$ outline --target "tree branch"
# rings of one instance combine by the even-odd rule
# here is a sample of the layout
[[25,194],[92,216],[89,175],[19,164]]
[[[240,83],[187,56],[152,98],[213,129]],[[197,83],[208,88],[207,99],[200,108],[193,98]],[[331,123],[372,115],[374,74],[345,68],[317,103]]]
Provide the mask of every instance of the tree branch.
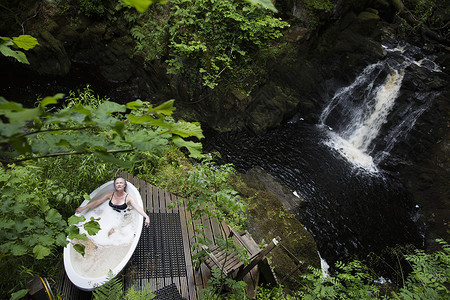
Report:
[[31,132],[26,132],[22,134],[17,136],[16,138],[19,138],[24,137],[30,135],[42,133],[52,132],[59,131],[73,131],[89,129],[96,128],[93,126],[84,126],[86,127],[71,128],[67,128],[51,129],[39,130]]
[[[38,156],[26,157],[22,159],[14,160],[10,160],[0,159],[0,162],[8,163],[16,163],[25,161],[38,159],[42,158],[46,158],[71,155],[89,154],[93,154],[95,152],[91,151],[81,151],[79,152],[68,152],[54,153]],[[120,153],[131,152],[135,149],[126,149],[122,150],[107,150],[106,153]]]

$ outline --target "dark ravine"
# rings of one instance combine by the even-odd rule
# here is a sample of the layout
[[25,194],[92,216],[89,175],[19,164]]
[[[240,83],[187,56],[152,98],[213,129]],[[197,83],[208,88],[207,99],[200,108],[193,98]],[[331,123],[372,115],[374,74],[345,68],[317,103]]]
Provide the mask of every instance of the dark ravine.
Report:
[[[291,50],[268,65],[270,77],[249,95],[231,88],[198,93],[199,97],[190,102],[185,83],[177,78],[168,76],[163,63],[146,64],[139,56],[132,56],[133,43],[127,30],[108,25],[99,21],[82,17],[75,27],[66,17],[48,18],[45,10],[33,17],[38,8],[30,1],[24,1],[30,10],[22,12],[27,33],[37,36],[42,45],[29,52],[30,68],[0,57],[0,94],[10,100],[33,103],[36,97],[83,88],[88,82],[97,93],[119,102],[126,102],[137,98],[157,102],[174,98],[178,116],[190,120],[199,120],[215,134],[233,137],[234,132],[245,131],[252,137],[291,126],[289,120],[303,120],[300,126],[317,124],[322,108],[338,88],[349,84],[364,67],[385,56],[382,45],[399,40],[399,22],[392,7],[384,1],[338,1],[336,10],[326,17],[329,21],[315,32],[306,28],[307,14],[302,14],[299,1],[277,1],[283,16],[290,19],[293,25],[286,38]],[[444,72],[433,78],[418,74],[419,81],[408,81],[401,99],[402,104],[413,99],[417,90],[427,90],[441,93],[421,117],[407,138],[394,149],[395,159],[384,163],[383,168],[399,177],[422,209],[423,219],[427,225],[427,246],[432,247],[434,238],[439,237],[449,240],[449,205],[448,201],[449,163],[449,102],[448,71],[450,67],[450,56],[446,47],[434,42],[425,43],[414,38],[413,42],[430,54],[434,53]],[[0,35],[20,34],[20,28],[9,18],[10,29],[4,23],[0,28]],[[206,144],[207,149],[216,145]]]

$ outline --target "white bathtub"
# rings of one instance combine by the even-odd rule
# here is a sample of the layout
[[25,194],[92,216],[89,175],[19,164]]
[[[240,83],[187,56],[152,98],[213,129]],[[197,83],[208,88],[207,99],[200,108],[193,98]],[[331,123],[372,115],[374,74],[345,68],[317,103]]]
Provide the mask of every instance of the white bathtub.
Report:
[[[86,252],[84,257],[73,249],[73,241],[66,246],[63,252],[65,271],[72,283],[82,290],[91,291],[105,283],[111,274],[115,276],[121,272],[130,259],[138,243],[142,231],[143,217],[130,205],[125,212],[118,212],[113,210],[109,205],[108,200],[96,208],[83,211],[82,215],[86,216],[86,221],[89,221],[91,217],[100,218],[100,222],[101,230],[94,236],[88,236],[90,242],[85,242]],[[102,185],[90,194],[91,199],[95,200],[106,193],[114,191],[114,187],[113,180]],[[137,204],[143,207],[142,199],[136,187],[129,182],[127,182],[126,192],[134,198]],[[82,204],[82,206],[87,204],[89,200],[85,200]],[[81,227],[80,232],[86,232]]]

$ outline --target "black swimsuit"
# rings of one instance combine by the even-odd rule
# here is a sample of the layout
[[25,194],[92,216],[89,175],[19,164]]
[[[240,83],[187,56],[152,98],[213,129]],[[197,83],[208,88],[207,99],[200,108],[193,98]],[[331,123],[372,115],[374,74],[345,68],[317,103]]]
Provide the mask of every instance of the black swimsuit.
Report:
[[116,211],[121,212],[121,211],[126,209],[128,207],[126,203],[126,197],[127,199],[128,194],[126,194],[125,199],[124,198],[125,202],[124,203],[120,205],[116,205],[112,203],[112,198],[113,200],[114,193],[113,193],[109,202],[109,206],[113,208]]

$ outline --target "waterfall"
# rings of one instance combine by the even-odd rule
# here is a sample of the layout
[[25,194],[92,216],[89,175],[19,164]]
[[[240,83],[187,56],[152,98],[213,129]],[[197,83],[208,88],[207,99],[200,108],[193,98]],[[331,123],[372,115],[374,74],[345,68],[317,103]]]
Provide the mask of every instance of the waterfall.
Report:
[[385,125],[399,95],[407,68],[413,63],[417,66],[426,68],[432,71],[439,71],[434,63],[427,59],[416,61],[409,56],[405,54],[405,48],[386,49],[388,53],[393,53],[397,55],[394,59],[389,56],[382,61],[367,66],[350,85],[337,90],[331,100],[322,112],[320,119],[320,124],[328,127],[330,139],[324,143],[338,152],[353,165],[360,167],[370,172],[378,172],[377,164],[389,155],[389,151],[394,147],[400,136],[408,132],[413,126],[420,115],[427,109],[429,101],[416,107],[411,105],[403,107],[402,118],[388,130],[383,142],[383,149],[374,152],[383,125]]

